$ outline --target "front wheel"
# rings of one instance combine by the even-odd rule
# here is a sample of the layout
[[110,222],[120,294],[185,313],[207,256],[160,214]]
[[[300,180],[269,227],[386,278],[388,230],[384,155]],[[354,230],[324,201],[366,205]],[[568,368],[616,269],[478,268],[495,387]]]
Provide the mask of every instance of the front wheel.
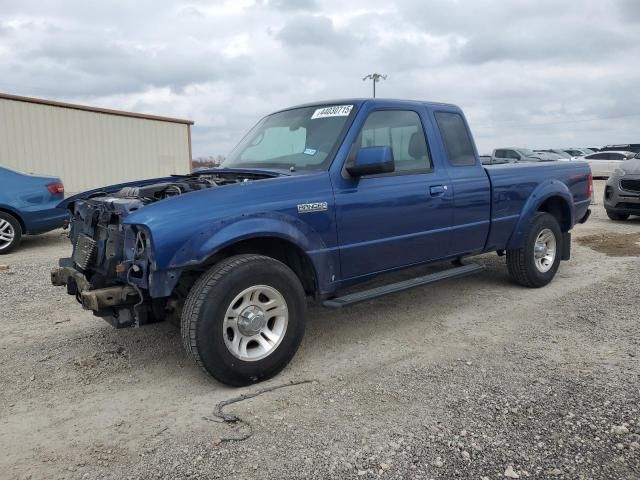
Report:
[[613,211],[607,210],[606,212],[608,217],[612,220],[617,221],[623,221],[628,219],[630,215],[628,214],[621,213],[617,213]]
[[181,329],[185,349],[205,371],[221,382],[235,386],[244,386],[273,377],[285,367],[297,351],[305,330],[305,293],[297,276],[290,268],[275,259],[259,255],[249,254],[230,257],[215,265],[201,276],[187,296],[181,318]]
[[547,285],[554,277],[558,269],[562,250],[562,235],[560,227],[555,217],[547,213],[539,212],[533,218],[525,238],[524,247],[517,249],[507,250],[506,258],[508,270],[511,278],[517,283],[524,286],[536,288]]

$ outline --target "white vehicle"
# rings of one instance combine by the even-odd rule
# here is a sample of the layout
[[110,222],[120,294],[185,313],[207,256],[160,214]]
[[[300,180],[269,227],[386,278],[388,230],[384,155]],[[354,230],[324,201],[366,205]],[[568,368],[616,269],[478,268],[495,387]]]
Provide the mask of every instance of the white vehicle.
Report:
[[635,157],[635,152],[621,151],[603,151],[588,155],[577,157],[575,157],[575,160],[584,160],[589,164],[594,178],[600,177],[603,178],[607,178],[613,174],[614,170],[620,167],[625,160]]

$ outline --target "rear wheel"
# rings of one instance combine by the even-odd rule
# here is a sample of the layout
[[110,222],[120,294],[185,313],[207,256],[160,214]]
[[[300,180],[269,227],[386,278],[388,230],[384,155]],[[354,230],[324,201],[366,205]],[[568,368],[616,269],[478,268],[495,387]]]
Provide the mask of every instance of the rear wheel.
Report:
[[214,266],[201,276],[189,293],[182,312],[181,327],[185,349],[205,371],[221,382],[236,386],[243,386],[270,378],[280,372],[289,362],[299,347],[305,328],[305,293],[297,276],[286,265],[272,258],[259,255],[248,254],[231,257]]
[[0,212],[0,255],[9,253],[20,244],[22,235],[22,229],[18,220],[10,214],[4,212]]
[[608,217],[612,220],[619,221],[623,221],[628,219],[630,215],[628,214],[621,213],[617,213],[613,211],[607,210],[606,212]]
[[547,213],[539,212],[534,217],[526,234],[524,246],[518,249],[507,250],[507,265],[510,276],[515,282],[521,285],[535,288],[545,286],[554,278],[559,266],[562,249],[562,236],[560,227],[555,217]]

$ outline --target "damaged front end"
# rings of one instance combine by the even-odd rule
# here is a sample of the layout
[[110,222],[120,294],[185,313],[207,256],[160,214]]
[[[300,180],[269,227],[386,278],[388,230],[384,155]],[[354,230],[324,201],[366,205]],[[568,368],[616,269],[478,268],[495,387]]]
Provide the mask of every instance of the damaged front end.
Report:
[[128,215],[144,206],[144,201],[134,198],[120,198],[112,195],[92,199],[76,201],[73,206],[70,234],[73,250],[72,257],[60,259],[59,266],[51,272],[52,285],[66,286],[68,294],[75,296],[84,308],[103,318],[117,328],[137,326],[154,321],[152,307],[153,303],[146,293],[150,266],[152,262],[150,234],[142,226],[130,225],[122,222]]
[[236,184],[246,184],[256,180],[278,176],[274,173],[222,170],[211,170],[203,173],[136,182],[91,191],[66,200],[66,206],[71,212],[70,237],[73,247],[72,257],[60,259],[59,266],[52,271],[51,280],[54,285],[66,287],[69,294],[75,296],[84,308],[103,318],[117,328],[137,326],[161,320],[171,315],[179,315],[184,293],[178,284],[182,271],[178,270],[158,271],[154,268],[153,241],[151,233],[145,225],[138,225],[126,218],[151,204],[194,192]]

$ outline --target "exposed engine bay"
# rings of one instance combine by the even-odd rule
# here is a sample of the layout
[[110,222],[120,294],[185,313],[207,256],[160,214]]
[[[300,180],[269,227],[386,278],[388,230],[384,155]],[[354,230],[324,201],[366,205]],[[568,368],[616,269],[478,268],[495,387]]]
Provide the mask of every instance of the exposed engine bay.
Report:
[[92,194],[89,198],[101,198],[108,197],[122,199],[137,199],[147,204],[188,193],[214,187],[238,183],[242,183],[267,177],[267,175],[241,173],[228,173],[222,174],[210,173],[204,173],[200,175],[180,176],[175,176],[175,181],[168,181],[138,186],[128,186],[124,187],[118,191],[109,193],[105,192],[97,192]]

